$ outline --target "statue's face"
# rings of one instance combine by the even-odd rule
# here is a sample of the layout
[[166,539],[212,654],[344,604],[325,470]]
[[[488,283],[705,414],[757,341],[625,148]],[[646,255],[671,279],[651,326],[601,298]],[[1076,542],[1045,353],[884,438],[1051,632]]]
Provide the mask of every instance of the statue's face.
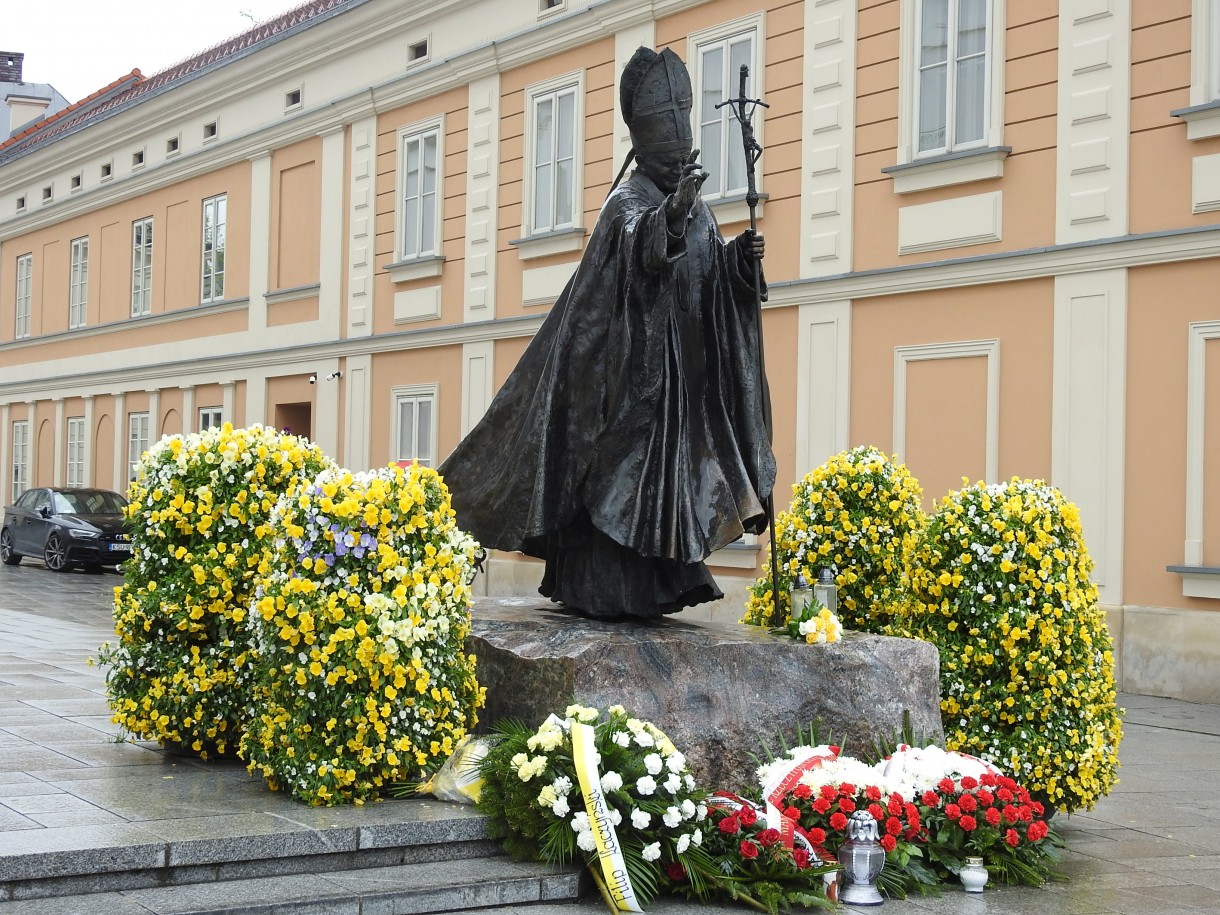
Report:
[[637,165],[653,182],[664,193],[670,194],[675,192],[683,173],[684,166],[688,164],[692,145],[688,142],[685,147],[661,153],[637,154]]

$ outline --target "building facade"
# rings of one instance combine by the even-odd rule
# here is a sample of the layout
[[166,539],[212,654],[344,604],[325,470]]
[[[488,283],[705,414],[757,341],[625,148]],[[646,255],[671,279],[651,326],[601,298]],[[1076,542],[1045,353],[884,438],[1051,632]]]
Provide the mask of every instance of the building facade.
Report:
[[[929,506],[962,479],[1045,478],[1079,505],[1126,690],[1220,702],[1220,310],[1211,288],[1220,268],[1220,13],[1215,0],[784,0],[436,0],[316,0],[159,75],[122,80],[0,145],[0,466],[6,467],[5,500],[25,487],[56,482],[124,489],[141,451],[162,435],[258,421],[306,434],[353,469],[412,457],[436,465],[480,417],[572,272],[630,140],[616,108],[616,77],[637,46],[672,47],[689,64],[695,88],[696,144],[712,177],[702,189],[728,236],[749,224],[740,143],[718,102],[736,93],[740,64],[750,67],[749,93],[769,102],[756,116],[769,297],[764,318],[782,506],[790,484],[839,449],[869,443],[898,455],[923,484]],[[736,620],[762,557],[757,543],[739,543],[711,560],[727,601],[689,614]],[[497,555],[484,582],[495,593],[532,593],[541,571],[535,562]]]

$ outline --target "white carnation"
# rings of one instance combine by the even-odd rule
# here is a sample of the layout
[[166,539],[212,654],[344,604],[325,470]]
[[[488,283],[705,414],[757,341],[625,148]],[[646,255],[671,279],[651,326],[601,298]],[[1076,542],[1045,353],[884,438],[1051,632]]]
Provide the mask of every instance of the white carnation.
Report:
[[642,796],[648,796],[654,794],[657,786],[656,781],[650,776],[645,775],[636,782],[636,791]]
[[644,757],[644,764],[647,771],[650,775],[657,775],[661,773],[664,764],[659,754],[651,753]]
[[685,853],[689,847],[691,842],[691,836],[685,834],[680,836],[676,844],[676,851],[679,855]]
[[661,854],[659,842],[655,842],[644,847],[641,854],[642,858],[646,861],[650,862],[658,860]]
[[663,816],[663,821],[666,826],[672,829],[677,827],[680,823],[682,819],[680,810],[676,807],[669,807]]
[[580,850],[587,852],[592,852],[596,850],[596,843],[592,832],[588,830],[577,833],[577,845]]
[[632,825],[637,829],[645,829],[650,825],[652,817],[650,813],[640,810],[637,808],[632,810],[631,817]]
[[603,791],[608,792],[612,792],[621,788],[623,784],[622,777],[616,771],[610,770],[602,775],[600,782]]

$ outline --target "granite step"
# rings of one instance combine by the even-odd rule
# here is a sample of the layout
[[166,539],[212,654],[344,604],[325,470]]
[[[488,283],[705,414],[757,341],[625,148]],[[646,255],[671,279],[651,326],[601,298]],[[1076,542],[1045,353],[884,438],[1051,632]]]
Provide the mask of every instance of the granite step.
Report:
[[553,912],[557,904],[574,903],[580,892],[581,874],[576,870],[515,862],[505,857],[480,858],[261,877],[177,886],[168,886],[0,902],[0,915],[231,915],[428,915],[432,913],[527,911],[537,903],[542,913]]
[[[240,814],[23,831],[6,834],[0,846],[0,912],[5,900],[28,900],[288,877],[300,874],[340,873],[456,862],[474,871],[503,854],[497,844],[486,839],[486,819],[471,807],[424,799],[342,808],[285,808]],[[175,890],[188,898],[192,891]]]

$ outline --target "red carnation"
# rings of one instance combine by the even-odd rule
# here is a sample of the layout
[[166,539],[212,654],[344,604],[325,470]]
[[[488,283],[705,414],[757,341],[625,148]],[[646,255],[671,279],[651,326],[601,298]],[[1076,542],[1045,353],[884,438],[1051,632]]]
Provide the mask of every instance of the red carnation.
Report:
[[742,840],[739,850],[743,858],[750,860],[757,858],[759,853],[758,846],[749,840]]
[[841,831],[845,829],[848,821],[846,816],[840,812],[836,812],[830,817],[829,824],[831,828],[837,831]]
[[994,795],[990,792],[986,790],[979,790],[975,796],[981,806],[988,807],[992,805],[994,801]]
[[957,804],[951,803],[946,806],[945,811],[946,817],[951,820],[958,820],[961,816],[961,809]]
[[977,809],[978,803],[975,797],[970,794],[963,794],[958,801],[960,807],[964,812],[971,813]]
[[721,832],[727,835],[733,835],[738,833],[740,829],[740,823],[736,817],[731,815],[724,818],[719,822],[718,827]]
[[670,880],[676,882],[680,882],[686,879],[687,875],[687,871],[683,864],[675,861],[668,864],[666,868],[667,875]]
[[757,839],[761,846],[765,848],[769,847],[777,843],[780,839],[780,834],[777,828],[768,828],[763,830],[758,834]]
[[964,815],[959,819],[959,824],[964,831],[970,832],[976,829],[977,825],[977,820],[972,816]]
[[880,821],[885,818],[885,812],[881,805],[877,803],[869,804],[868,811],[876,821]]
[[996,795],[1001,801],[1007,803],[1011,802],[1014,798],[1013,792],[1008,787],[1002,787],[997,790]]
[[839,800],[838,806],[839,810],[845,813],[855,812],[856,806],[853,800],[848,797],[844,797]]
[[844,797],[851,797],[855,795],[857,791],[856,787],[853,783],[843,782],[839,787],[839,793]]
[[893,851],[897,845],[897,839],[892,835],[887,834],[881,837],[880,842],[881,847],[887,852]]
[[902,796],[896,793],[890,795],[887,805],[887,809],[890,814],[895,815],[902,813],[904,806]]
[[988,824],[993,827],[999,825],[1002,818],[999,809],[992,806],[985,811],[985,819]]
[[1016,830],[1011,828],[1006,831],[1004,840],[1009,846],[1016,847],[1020,842],[1020,837]]
[[990,787],[997,785],[997,776],[993,773],[987,772],[980,779],[982,785]]
[[1041,802],[1033,801],[1030,805],[1034,816],[1041,818],[1045,812],[1044,806]]
[[896,836],[902,832],[902,823],[897,817],[889,817],[885,823],[885,829],[886,833]]
[[1045,838],[1048,833],[1048,826],[1044,821],[1036,820],[1029,825],[1026,834],[1028,839],[1032,842],[1036,842]]
[[824,814],[828,812],[830,808],[830,803],[825,797],[820,797],[814,802],[813,807],[816,812],[820,814]]
[[938,784],[938,790],[946,794],[952,793],[956,790],[956,786],[952,778],[944,777]]
[[793,789],[793,794],[797,799],[804,800],[812,796],[812,790],[808,784],[800,783]]
[[966,775],[961,780],[962,787],[967,790],[972,790],[979,786],[978,780],[972,776]]
[[826,841],[826,831],[820,828],[817,827],[807,830],[806,837],[811,844],[819,847],[824,845]]
[[807,869],[810,865],[809,853],[804,849],[798,848],[793,850],[793,860],[798,870]]
[[828,800],[834,800],[838,795],[838,790],[832,785],[827,784],[822,786],[820,789],[820,796]]
[[930,791],[925,791],[921,799],[924,806],[935,808],[939,806],[939,796],[934,791],[928,790]]
[[1011,823],[1015,823],[1020,820],[1019,811],[1017,807],[1010,805],[1003,807],[1003,815],[1005,820]]
[[737,814],[742,825],[747,827],[752,826],[757,822],[757,814],[753,807],[742,807]]
[[876,786],[869,786],[865,788],[865,795],[868,800],[873,801],[879,801],[881,797],[881,790]]
[[784,810],[782,815],[786,818],[792,820],[799,820],[802,812],[795,806],[788,806]]

